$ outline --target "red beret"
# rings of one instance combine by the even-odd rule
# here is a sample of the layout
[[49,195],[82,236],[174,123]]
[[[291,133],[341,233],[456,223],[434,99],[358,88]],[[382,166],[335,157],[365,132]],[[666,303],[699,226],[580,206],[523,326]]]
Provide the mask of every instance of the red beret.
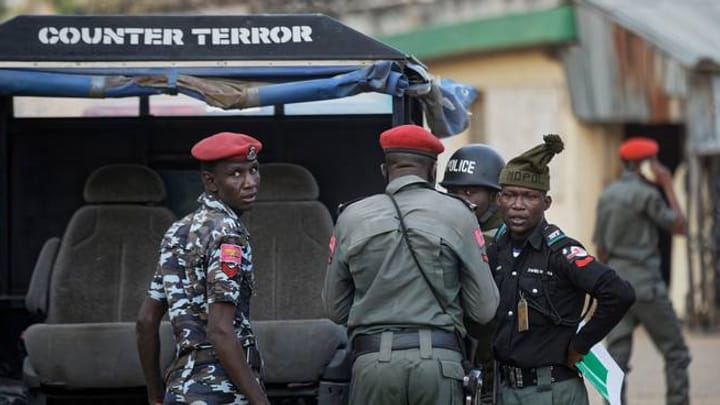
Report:
[[213,161],[226,159],[240,161],[254,161],[262,148],[262,143],[253,137],[240,133],[222,132],[203,139],[194,145],[191,150],[191,153],[194,158],[201,161]]
[[422,127],[415,125],[401,125],[384,131],[380,136],[380,144],[382,148],[386,153],[393,152],[418,153],[435,158],[440,153],[444,152],[444,146],[432,133]]
[[618,150],[620,156],[623,160],[630,161],[637,161],[652,157],[658,153],[659,149],[658,143],[653,139],[642,137],[632,137],[624,141],[620,146]]

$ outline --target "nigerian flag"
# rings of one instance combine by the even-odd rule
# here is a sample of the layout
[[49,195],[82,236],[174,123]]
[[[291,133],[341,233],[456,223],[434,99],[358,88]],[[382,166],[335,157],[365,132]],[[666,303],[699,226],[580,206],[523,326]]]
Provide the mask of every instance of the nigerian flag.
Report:
[[589,353],[585,355],[582,361],[577,363],[577,367],[583,375],[611,405],[621,405],[621,393],[624,373],[600,342],[592,347]]

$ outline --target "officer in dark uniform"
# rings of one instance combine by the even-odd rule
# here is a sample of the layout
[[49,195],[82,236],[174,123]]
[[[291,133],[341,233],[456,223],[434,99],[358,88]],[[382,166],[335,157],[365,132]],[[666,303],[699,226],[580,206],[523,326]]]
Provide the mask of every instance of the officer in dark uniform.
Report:
[[[564,148],[559,135],[546,135],[542,144],[511,160],[501,172],[499,203],[505,225],[499,231],[495,245],[489,247],[490,262],[501,296],[496,318],[497,327],[493,346],[501,377],[500,404],[508,405],[519,404],[546,405],[588,404],[585,386],[576,368],[576,363],[619,322],[634,300],[633,288],[612,270],[589,255],[580,243],[568,237],[557,227],[546,222],[544,216],[552,201],[548,193],[550,180],[547,163]],[[587,293],[598,302],[592,317],[582,329],[578,330]]]
[[503,158],[492,148],[483,144],[470,144],[458,149],[450,158],[447,163],[443,180],[440,184],[450,193],[466,200],[474,205],[477,218],[487,242],[491,243],[498,229],[502,224],[502,220],[497,203],[497,195],[501,188],[498,182],[500,172],[505,165]]
[[482,325],[494,317],[498,296],[485,256],[485,243],[474,216],[463,201],[434,190],[436,157],[444,148],[441,142],[424,128],[413,125],[402,125],[381,133],[380,143],[385,153],[384,173],[389,182],[384,193],[371,196],[348,205],[340,215],[330,245],[331,255],[324,284],[323,298],[329,318],[338,323],[347,325],[352,344],[354,357],[350,395],[351,405],[462,405],[463,355],[460,340],[466,333],[464,317]]
[[[193,157],[202,163],[201,176],[205,191],[198,199],[200,206],[196,211],[175,222],[166,233],[161,243],[159,265],[150,286],[148,296],[142,304],[137,323],[138,349],[147,384],[149,403],[208,405],[221,404],[270,404],[258,378],[261,360],[255,346],[255,339],[249,320],[249,306],[254,284],[252,257],[248,231],[239,216],[251,207],[257,193],[260,180],[257,156],[263,145],[249,135],[223,132],[201,140],[191,150]],[[178,355],[163,381],[158,360],[159,352],[158,328],[162,317],[168,310],[176,341]]]
[[[623,319],[607,336],[608,351],[627,374],[630,370],[629,364],[632,348],[633,332],[638,325],[643,325],[665,361],[666,405],[685,405],[689,403],[689,384],[688,369],[691,357],[683,336],[681,326],[668,295],[667,288],[662,278],[660,269],[661,257],[658,245],[659,228],[678,234],[685,234],[685,220],[674,191],[670,171],[657,160],[659,145],[652,138],[634,137],[624,141],[618,150],[625,168],[622,177],[605,189],[598,203],[594,240],[598,248],[598,257],[617,270],[622,277],[629,281],[636,291],[637,301]],[[663,189],[662,195],[653,182]],[[645,164],[649,170],[643,170]]]
[[[495,235],[503,223],[501,214],[497,202],[497,196],[501,188],[499,184],[499,175],[505,164],[504,159],[492,148],[483,144],[469,144],[458,149],[450,158],[446,166],[443,180],[440,184],[451,194],[464,199],[474,205],[476,217],[488,244],[493,244]],[[478,325],[468,321],[467,325],[470,330],[470,334],[475,337],[473,363],[483,369],[482,403],[492,403],[495,391],[494,374],[495,370],[492,353],[492,337],[494,329],[494,324]]]

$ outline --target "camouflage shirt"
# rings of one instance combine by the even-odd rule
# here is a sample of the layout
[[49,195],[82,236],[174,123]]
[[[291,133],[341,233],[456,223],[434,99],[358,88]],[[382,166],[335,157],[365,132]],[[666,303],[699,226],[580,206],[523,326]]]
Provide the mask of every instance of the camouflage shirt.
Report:
[[200,206],[196,211],[175,222],[167,231],[161,243],[159,263],[149,289],[150,298],[167,303],[176,341],[178,355],[198,348],[211,346],[206,332],[209,304],[215,302],[229,302],[236,305],[235,329],[238,337],[252,334],[249,318],[249,304],[253,289],[254,279],[251,250],[248,231],[235,212],[216,198],[206,193],[197,198]]

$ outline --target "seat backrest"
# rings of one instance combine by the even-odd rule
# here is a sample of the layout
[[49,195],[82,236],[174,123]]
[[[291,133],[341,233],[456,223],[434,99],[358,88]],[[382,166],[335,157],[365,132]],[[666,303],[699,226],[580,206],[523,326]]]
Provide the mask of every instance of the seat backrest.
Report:
[[147,166],[127,164],[103,166],[90,175],[85,183],[84,198],[87,204],[76,211],[68,224],[62,239],[53,268],[50,284],[48,323],[118,322],[136,320],[137,313],[157,264],[160,239],[175,218],[168,208],[152,205],[162,202],[166,195],[164,184],[158,174]]
[[250,232],[256,276],[257,293],[253,298],[251,306],[251,318],[255,320],[277,320],[325,318],[320,295],[324,278],[328,252],[328,242],[333,229],[332,217],[326,207],[318,201],[319,189],[316,181],[308,170],[298,165],[283,163],[269,163],[261,166],[262,179],[258,196],[252,209],[242,216]]

